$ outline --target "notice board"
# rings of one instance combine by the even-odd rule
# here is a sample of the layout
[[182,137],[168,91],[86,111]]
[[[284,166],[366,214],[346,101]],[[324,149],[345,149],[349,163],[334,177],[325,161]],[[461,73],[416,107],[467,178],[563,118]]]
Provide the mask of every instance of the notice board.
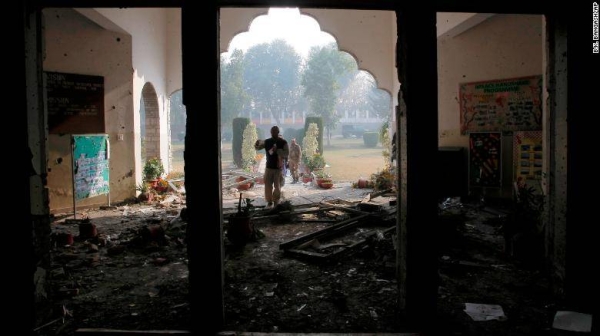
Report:
[[104,99],[104,77],[98,76],[52,72],[45,72],[45,81],[48,115],[48,125],[50,134],[80,134],[105,133]]
[[527,77],[471,83],[463,83],[459,84],[460,110],[460,126],[462,135],[473,132],[522,131],[537,131],[542,129],[542,86],[543,80],[542,76]]
[[516,181],[535,180],[540,180],[542,176],[543,160],[543,156],[542,131],[532,131],[530,132],[514,132],[513,137],[514,161],[515,165],[514,169]]
[[480,133],[470,133],[469,138],[469,185],[472,187],[501,187],[501,149],[502,134],[499,132],[482,132]]
[[74,188],[74,199],[79,200],[109,193],[109,139],[107,134],[101,135],[72,135],[73,174]]

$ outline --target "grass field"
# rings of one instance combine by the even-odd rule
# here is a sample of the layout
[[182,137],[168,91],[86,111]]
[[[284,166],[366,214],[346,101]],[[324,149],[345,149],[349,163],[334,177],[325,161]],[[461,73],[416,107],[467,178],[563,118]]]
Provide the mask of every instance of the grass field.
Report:
[[[375,173],[384,168],[384,159],[382,153],[383,148],[379,145],[375,148],[365,148],[362,138],[355,138],[345,139],[340,137],[338,138],[332,138],[330,146],[324,145],[324,149],[323,154],[327,163],[326,172],[330,174],[335,182],[352,182],[357,181],[360,177],[369,178],[371,174]],[[183,172],[183,151],[184,147],[183,143],[173,143],[173,170]],[[233,165],[233,159],[231,147],[231,142],[224,142],[222,148],[222,166],[224,169]]]

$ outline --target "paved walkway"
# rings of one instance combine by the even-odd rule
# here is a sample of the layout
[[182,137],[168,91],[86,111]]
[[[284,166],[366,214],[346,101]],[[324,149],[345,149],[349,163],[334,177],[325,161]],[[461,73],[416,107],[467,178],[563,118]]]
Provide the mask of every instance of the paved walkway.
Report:
[[[361,200],[370,193],[374,189],[363,189],[353,188],[351,182],[335,183],[331,189],[323,189],[311,183],[300,183],[292,184],[292,177],[287,175],[285,184],[282,188],[283,197],[281,201],[290,200],[293,205],[300,205],[320,202],[325,200],[340,199],[352,202]],[[253,204],[258,207],[267,205],[264,198],[264,184],[255,184],[252,188],[244,192],[246,196],[255,200]],[[223,196],[223,209],[234,208],[237,204],[239,197],[239,192],[234,188],[224,191]]]

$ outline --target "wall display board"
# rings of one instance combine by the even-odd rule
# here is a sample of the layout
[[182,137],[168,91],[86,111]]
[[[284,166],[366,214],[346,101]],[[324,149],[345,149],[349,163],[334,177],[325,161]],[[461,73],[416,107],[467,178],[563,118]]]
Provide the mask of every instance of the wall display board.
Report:
[[48,113],[48,126],[50,134],[78,134],[101,133],[105,133],[104,98],[104,77],[85,75],[54,72],[44,72],[45,77],[46,97]]
[[[105,194],[109,195],[110,191],[109,166],[109,137],[105,134],[99,135],[72,135],[72,139],[73,195],[74,210],[76,210],[76,201]],[[108,202],[110,206],[110,198]]]
[[542,76],[528,77],[469,83],[463,83],[459,84],[460,116],[461,133],[465,135],[472,132],[521,131],[538,131],[542,129],[542,86],[543,80]]
[[532,180],[540,180],[542,176],[543,158],[542,135],[542,131],[532,131],[530,132],[515,132],[513,136],[513,148],[515,181]]
[[501,142],[502,134],[499,132],[483,132],[477,133],[469,133],[469,187],[501,187]]

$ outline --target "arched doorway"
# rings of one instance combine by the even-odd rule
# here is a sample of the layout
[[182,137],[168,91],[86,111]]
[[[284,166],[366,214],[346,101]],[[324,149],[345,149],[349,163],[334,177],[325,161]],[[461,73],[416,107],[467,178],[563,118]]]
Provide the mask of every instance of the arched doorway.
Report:
[[153,85],[150,83],[146,83],[142,90],[142,95],[140,103],[140,124],[141,146],[142,147],[141,154],[142,162],[145,162],[149,158],[155,157],[160,158],[160,131],[159,108],[157,95]]

